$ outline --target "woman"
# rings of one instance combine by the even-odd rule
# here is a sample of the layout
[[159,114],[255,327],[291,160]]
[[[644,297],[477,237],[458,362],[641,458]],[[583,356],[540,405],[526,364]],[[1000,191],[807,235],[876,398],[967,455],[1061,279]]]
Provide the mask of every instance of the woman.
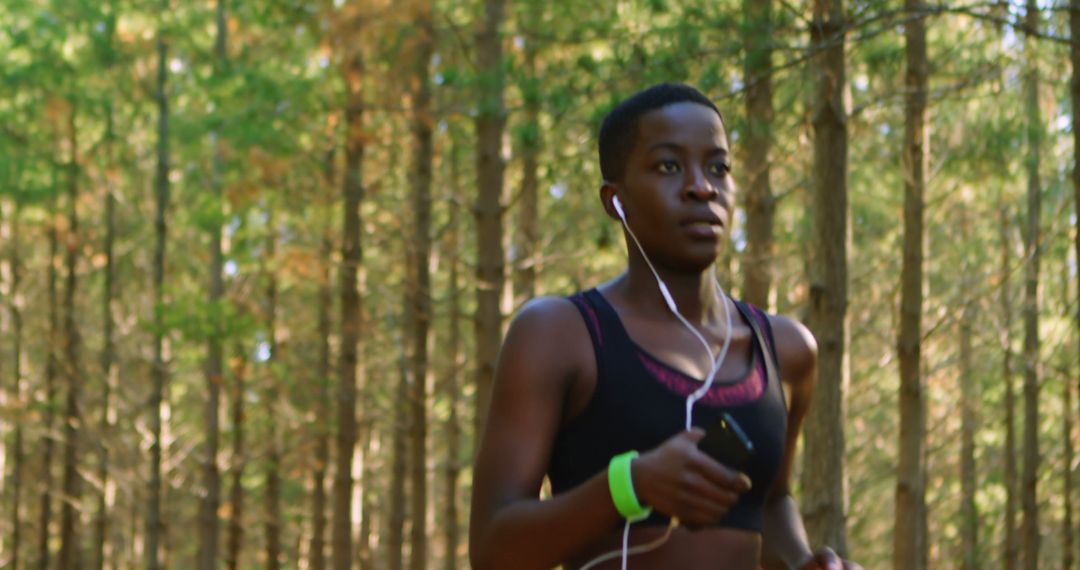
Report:
[[[714,568],[756,570],[761,564],[763,543],[790,569],[858,569],[859,565],[840,560],[830,549],[812,553],[789,487],[796,441],[813,386],[817,344],[804,325],[731,300],[716,285],[713,266],[730,231],[735,188],[730,171],[730,148],[720,112],[703,94],[685,85],[661,84],[629,97],[609,113],[600,131],[601,201],[607,215],[622,222],[629,249],[626,273],[572,298],[539,298],[527,304],[513,320],[500,353],[488,421],[475,464],[469,554],[474,568],[617,567],[619,557],[634,568]],[[716,460],[696,445],[720,417],[745,434],[752,449],[741,471],[723,456]],[[546,501],[537,498],[545,474],[551,479],[554,496]]]

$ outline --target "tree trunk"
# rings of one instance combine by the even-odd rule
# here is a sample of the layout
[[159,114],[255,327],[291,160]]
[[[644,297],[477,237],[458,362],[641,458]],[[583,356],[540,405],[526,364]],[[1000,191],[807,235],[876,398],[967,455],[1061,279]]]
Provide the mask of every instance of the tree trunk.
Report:
[[372,453],[372,441],[373,437],[372,420],[367,419],[361,429],[360,441],[362,457],[365,459],[361,473],[361,491],[360,495],[362,516],[361,521],[357,558],[360,568],[373,568],[374,564],[371,545],[373,528],[377,511],[373,503],[374,497],[373,482],[375,478],[375,471]]
[[[920,544],[929,545],[928,532],[930,511],[929,506],[924,506],[921,512],[919,524],[919,533],[918,540]],[[929,568],[930,548],[924,547],[921,552],[921,558],[920,560],[921,568]],[[924,468],[922,472],[921,484],[924,491],[927,487],[927,482],[929,477],[928,470]],[[928,465],[929,461],[929,450],[924,446],[922,459],[923,465]],[[924,361],[922,365],[922,375],[925,379],[928,375],[927,365]]]
[[[330,282],[331,278],[332,246],[329,220],[323,234],[320,255],[322,273],[319,285],[318,300],[318,343],[319,347],[318,376],[318,398],[316,406],[317,435],[313,479],[312,510],[312,535],[309,550],[310,570],[325,570],[326,562],[325,558],[326,496],[325,480],[330,458],[330,438],[331,428],[329,420],[331,411],[330,391],[330,346],[331,324],[330,312],[332,303]],[[330,150],[326,156],[325,179],[327,188],[332,188],[334,183],[334,151]]]
[[115,483],[109,477],[109,449],[106,441],[113,431],[115,413],[112,402],[112,394],[116,382],[113,332],[114,324],[111,310],[114,296],[114,274],[115,200],[113,190],[110,186],[106,191],[105,208],[106,235],[104,248],[105,260],[104,290],[102,303],[103,323],[103,344],[101,356],[103,387],[99,426],[102,441],[98,443],[99,451],[98,480],[101,487],[97,494],[98,501],[95,522],[94,569],[103,570],[106,563],[106,544],[108,540],[108,511],[110,507],[109,491]]
[[[1071,37],[1070,50],[1073,73],[1071,84],[1071,97],[1073,109],[1080,109],[1080,0],[1069,0]],[[1071,115],[1074,144],[1074,166],[1072,174],[1074,190],[1074,217],[1076,221],[1074,231],[1074,260],[1080,267],[1080,114],[1074,111]],[[1078,274],[1076,288],[1076,305],[1075,316],[1077,349],[1080,354],[1080,276]],[[1074,560],[1072,546],[1074,529],[1070,525],[1067,530],[1068,542],[1066,567],[1071,568]],[[1080,399],[1080,367],[1078,367],[1076,381],[1078,401]],[[1071,466],[1072,444],[1067,442],[1070,460],[1067,464]],[[1072,413],[1071,407],[1066,409],[1066,416]]]
[[844,19],[843,1],[814,0],[811,28],[812,49],[817,51],[813,63],[817,71],[817,90],[813,113],[814,140],[813,197],[815,248],[811,266],[810,311],[809,320],[819,344],[818,377],[806,423],[803,475],[803,513],[810,542],[815,546],[829,545],[841,553],[846,552],[844,461],[844,392],[847,381],[847,270],[846,249],[848,234],[847,213],[847,111],[845,105]]
[[8,310],[12,324],[13,354],[13,375],[12,400],[17,411],[13,427],[12,459],[10,479],[12,497],[11,514],[11,554],[9,558],[12,570],[17,570],[20,566],[21,534],[22,526],[21,522],[22,476],[24,456],[23,447],[23,425],[27,418],[27,408],[22,391],[22,340],[23,328],[19,286],[21,281],[20,236],[19,222],[21,206],[17,198],[13,202],[13,210],[8,225],[10,232],[7,238],[10,250],[8,267],[10,283]]
[[[1067,379],[1063,384],[1063,399],[1064,407],[1062,432],[1063,436],[1064,458],[1062,469],[1064,510],[1062,551],[1062,569],[1073,569],[1074,554],[1073,549],[1073,526],[1072,507],[1073,493],[1072,488],[1074,443],[1072,439],[1072,383]],[[1067,267],[1065,273],[1067,282],[1068,272]]]
[[496,359],[501,342],[502,315],[500,303],[504,290],[503,214],[504,207],[502,201],[504,164],[501,155],[502,138],[505,124],[505,112],[503,98],[502,52],[500,30],[504,9],[503,0],[485,0],[483,26],[477,33],[475,42],[478,80],[483,89],[479,95],[479,106],[475,122],[477,141],[476,166],[478,193],[474,209],[477,232],[476,300],[475,329],[476,389],[477,393],[474,437],[478,442],[484,426],[492,389]]
[[1003,350],[1002,372],[1005,385],[1005,447],[1004,451],[1006,496],[1003,553],[1004,570],[1016,570],[1019,556],[1019,545],[1016,522],[1016,510],[1018,486],[1015,425],[1015,399],[1014,376],[1012,360],[1012,331],[1013,309],[1010,283],[1011,267],[1011,241],[1009,235],[1010,220],[1008,214],[1008,208],[1002,199],[1000,206],[999,226],[1001,249],[1000,284],[999,300],[1002,310],[1002,335],[1001,342]]
[[769,309],[772,289],[774,249],[773,231],[775,206],[770,180],[773,111],[772,90],[772,43],[775,39],[772,33],[772,0],[743,0],[743,12],[744,16],[743,37],[746,53],[744,61],[745,103],[748,128],[746,133],[744,169],[746,182],[745,207],[747,219],[745,224],[747,243],[743,266],[743,288],[741,295],[746,301],[765,309]]
[[78,430],[81,424],[80,412],[82,371],[79,361],[80,338],[76,323],[75,298],[77,287],[77,273],[78,253],[81,247],[77,211],[79,167],[78,145],[75,107],[73,102],[68,127],[68,147],[69,154],[67,191],[68,203],[68,225],[65,242],[66,281],[64,299],[65,360],[64,373],[67,383],[64,429],[64,446],[63,503],[61,517],[61,545],[58,563],[61,570],[81,568],[81,552],[77,530],[79,505],[81,492],[78,471]]
[[[925,467],[923,463],[925,432],[925,401],[921,371],[921,321],[924,289],[923,264],[925,186],[928,173],[928,148],[927,93],[928,69],[925,19],[917,18],[905,24],[907,66],[906,81],[907,94],[905,107],[906,121],[904,155],[905,176],[904,213],[904,248],[901,284],[900,330],[897,349],[900,369],[899,452],[895,498],[896,502],[893,550],[893,570],[919,570],[927,545],[920,540],[922,513],[925,509],[925,490],[922,483]],[[906,0],[907,12],[920,12],[926,8],[922,0]]]
[[434,47],[433,5],[429,0],[418,5],[415,24],[417,47],[414,74],[416,88],[413,99],[413,134],[414,138],[413,197],[414,227],[413,244],[415,287],[408,289],[412,294],[412,376],[413,380],[409,397],[410,412],[411,489],[410,496],[411,504],[410,569],[423,570],[427,567],[427,445],[428,366],[431,314],[431,195],[433,156],[432,129],[435,119],[431,105],[431,83],[429,69]]
[[[404,303],[406,316],[404,320],[406,332],[398,342],[399,359],[399,377],[395,390],[392,424],[391,470],[390,479],[388,540],[386,546],[388,568],[404,568],[403,562],[404,530],[406,519],[406,491],[405,482],[407,466],[407,460],[408,402],[410,390],[410,371],[405,344],[410,325],[413,321],[411,305],[409,301],[410,294],[406,293]],[[398,327],[392,323],[388,328],[392,330]],[[405,291],[410,288],[406,284]]]
[[128,560],[131,564],[138,559],[140,555],[138,551],[138,544],[145,538],[140,535],[140,518],[141,510],[135,501],[131,501],[129,510],[130,514],[128,531],[132,539],[129,543],[130,549],[128,553]]
[[[458,523],[458,481],[460,470],[460,436],[461,430],[458,412],[460,396],[458,392],[459,376],[464,368],[461,335],[461,293],[458,276],[460,269],[460,219],[458,206],[452,205],[446,241],[449,268],[447,302],[449,309],[447,352],[450,362],[445,373],[444,396],[449,411],[445,427],[447,454],[445,473],[445,490],[446,498],[443,522],[446,550],[444,557],[444,570],[453,570],[457,568],[457,549],[460,539],[460,531]],[[457,144],[451,140],[450,181],[454,196],[460,196],[459,158]]]
[[[276,258],[276,242],[277,228],[272,205],[267,212],[266,250],[265,254],[267,286],[266,293],[266,312],[267,340],[269,357],[264,363],[266,394],[266,410],[268,418],[279,418],[279,380],[275,369],[279,360],[279,347],[276,334],[277,326],[277,300],[278,294]],[[281,487],[281,448],[276,421],[269,421],[267,425],[267,446],[265,466],[265,488],[264,493],[265,509],[266,569],[271,570],[278,570],[281,564],[282,542]]]
[[[975,314],[973,305],[974,300],[967,297],[974,286],[971,267],[966,267],[962,284],[964,288],[963,311],[959,325],[960,347],[960,369],[959,374],[961,397],[960,407],[961,415],[961,522],[962,552],[961,569],[966,570],[976,570],[980,567],[978,559],[978,514],[975,497],[977,482],[975,451],[976,412],[975,407],[978,400],[977,390],[973,377],[972,354],[972,331]],[[968,220],[964,214],[964,230],[963,243],[969,243]]]
[[[0,424],[0,505],[5,505],[8,489],[11,463],[9,434],[13,434],[15,426],[23,421],[16,413],[18,401],[10,386],[3,382],[4,375],[0,366],[0,407],[7,412]],[[9,259],[0,259],[0,303],[8,303],[11,299],[11,293]],[[6,208],[6,200],[0,198],[0,243],[10,247],[10,223],[6,223],[5,216],[10,213]],[[11,335],[10,311],[0,311],[0,339],[7,340]],[[10,545],[6,527],[0,534],[0,564],[5,564],[8,557],[6,549]],[[2,345],[0,343],[0,364],[5,363]]]
[[233,432],[231,468],[232,479],[230,497],[229,534],[225,559],[228,570],[238,570],[240,566],[240,559],[243,541],[243,505],[244,493],[242,481],[246,462],[244,442],[244,400],[246,391],[245,382],[247,359],[242,346],[238,344],[235,350],[235,363],[232,370],[234,378],[234,392],[232,396],[231,420]]
[[[173,531],[174,527],[163,522],[161,534],[161,568],[170,569],[175,567],[175,559],[176,549]],[[169,470],[163,470],[163,492],[161,512],[163,521],[169,521],[177,499],[174,486],[170,484],[169,475]],[[163,398],[163,418],[170,418],[172,409],[169,400],[169,393],[167,388]],[[172,441],[169,423],[164,422],[162,436],[164,442]]]
[[[107,442],[113,431],[113,422],[112,394],[116,380],[115,371],[114,321],[112,311],[115,287],[114,262],[115,220],[115,189],[110,176],[106,175],[105,188],[105,236],[102,248],[105,258],[102,299],[103,343],[100,358],[102,381],[102,399],[99,422],[98,451],[99,459],[97,473],[99,489],[96,494],[97,504],[94,526],[94,569],[101,570],[105,569],[108,532],[109,491],[115,483],[109,479],[109,446]],[[110,102],[106,114],[106,154],[110,164],[117,164],[114,152],[115,139],[112,106]],[[114,14],[107,25],[110,29],[116,27]]]
[[[113,335],[114,323],[112,308],[114,296],[114,279],[115,203],[114,177],[106,172],[105,181],[105,240],[102,248],[105,258],[102,299],[102,330],[103,342],[100,358],[102,390],[97,449],[99,458],[97,474],[99,488],[96,493],[97,504],[94,524],[93,569],[104,570],[106,562],[106,545],[108,541],[108,513],[115,482],[109,478],[109,441],[113,435],[114,413],[112,406],[112,394],[116,380],[114,372],[115,351]],[[105,24],[106,46],[105,66],[111,74],[115,64],[114,38],[118,19],[116,0],[111,0]],[[118,167],[115,145],[116,141],[113,104],[110,100],[106,105],[105,155],[109,167]]]
[[[18,400],[10,387],[3,382],[3,374],[0,372],[0,406],[7,411],[4,424],[0,424],[0,505],[4,504],[8,492],[11,460],[9,446],[9,434],[14,434],[14,427],[23,421],[16,413]],[[10,286],[9,264],[7,259],[0,259],[0,302],[9,300]],[[10,225],[5,223],[4,218],[7,213],[4,200],[0,198],[0,242],[8,244]],[[0,316],[0,338],[9,339],[11,334],[10,311],[1,311]],[[6,550],[9,546],[9,537],[7,532],[0,532],[0,564],[5,563],[8,556]],[[0,354],[0,363],[4,363],[3,354]]]
[[47,261],[48,275],[47,279],[48,317],[49,323],[45,375],[45,440],[43,446],[42,484],[44,489],[41,499],[39,530],[38,570],[46,570],[50,569],[49,532],[51,513],[53,456],[54,446],[54,421],[56,406],[56,350],[59,343],[59,326],[57,314],[57,274],[55,262],[58,254],[58,233],[55,200],[50,201],[48,220],[48,231],[49,253]]
[[[156,570],[160,567],[159,546],[164,525],[161,514],[162,495],[162,408],[167,377],[166,364],[163,357],[164,340],[162,310],[164,299],[164,276],[167,232],[166,215],[169,198],[169,160],[167,79],[168,50],[163,30],[159,28],[157,37],[158,69],[157,91],[158,119],[157,162],[155,188],[156,204],[155,231],[156,238],[153,265],[153,277],[154,297],[152,385],[149,404],[151,441],[150,454],[150,472],[147,491],[147,512],[145,519],[144,553],[146,570]],[[161,6],[163,11],[169,11],[169,0],[162,0]]]
[[518,205],[517,232],[515,245],[513,290],[515,295],[515,306],[519,307],[536,295],[536,277],[538,273],[541,255],[540,242],[539,197],[539,159],[542,146],[540,116],[543,91],[537,65],[539,27],[543,25],[544,2],[528,2],[525,7],[528,11],[526,20],[521,22],[526,37],[524,48],[524,77],[522,81],[521,92],[525,109],[525,123],[519,136],[522,165],[522,180]]
[[[1025,264],[1024,327],[1024,458],[1022,480],[1023,521],[1022,532],[1023,566],[1024,570],[1037,570],[1039,562],[1039,534],[1037,488],[1039,457],[1038,443],[1039,349],[1038,289],[1040,256],[1039,229],[1041,194],[1039,173],[1041,136],[1041,122],[1038,98],[1038,78],[1036,48],[1037,38],[1026,36],[1024,42],[1025,66],[1024,86],[1026,101],[1028,154],[1026,159],[1028,174],[1027,220],[1024,238]],[[1038,29],[1039,15],[1036,0],[1027,0],[1025,23],[1031,31]]]
[[[364,78],[363,59],[358,47],[354,45],[345,54],[344,75],[346,91],[345,130],[345,170],[343,178],[343,217],[342,256],[340,275],[341,346],[339,360],[337,456],[334,481],[333,542],[332,565],[334,570],[350,570],[352,557],[352,524],[351,511],[353,482],[351,472],[357,436],[357,388],[360,380],[357,375],[359,359],[358,347],[362,328],[361,296],[358,286],[358,272],[362,262],[361,219],[360,205],[363,199],[362,164],[364,147],[362,86]],[[361,27],[355,23],[352,36],[358,39]]]
[[[221,224],[215,223],[210,230],[210,252],[208,302],[214,320],[207,342],[207,353],[205,363],[205,374],[207,389],[207,397],[204,415],[205,439],[203,454],[203,477],[204,495],[201,502],[199,516],[199,541],[198,570],[216,570],[218,562],[219,534],[219,521],[218,512],[221,500],[221,485],[219,467],[219,438],[220,394],[223,381],[223,348],[224,324],[217,316],[221,314],[218,307],[224,298],[222,232]],[[222,79],[227,63],[227,0],[217,0],[216,20],[217,32],[216,42],[215,75]],[[214,199],[215,208],[223,208],[222,179],[224,169],[220,133],[215,129],[210,136],[213,151],[211,181],[211,189]]]

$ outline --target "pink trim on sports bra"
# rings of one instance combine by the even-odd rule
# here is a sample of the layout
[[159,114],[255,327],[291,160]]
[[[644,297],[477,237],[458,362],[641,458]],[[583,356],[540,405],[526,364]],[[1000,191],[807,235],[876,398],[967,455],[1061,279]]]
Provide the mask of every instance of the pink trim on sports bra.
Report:
[[[761,397],[765,389],[765,381],[760,362],[755,362],[755,366],[742,380],[731,383],[714,383],[699,402],[713,406],[735,406],[751,403]],[[660,361],[638,349],[638,357],[653,378],[671,392],[685,398],[701,387],[701,382],[696,380]]]

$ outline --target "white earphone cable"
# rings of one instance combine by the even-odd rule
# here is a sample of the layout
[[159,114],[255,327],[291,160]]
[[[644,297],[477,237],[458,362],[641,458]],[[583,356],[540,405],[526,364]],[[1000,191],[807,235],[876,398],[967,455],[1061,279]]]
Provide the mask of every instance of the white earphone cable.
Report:
[[709,357],[712,366],[702,386],[687,398],[685,422],[685,429],[689,431],[692,426],[692,411],[694,404],[706,394],[712,385],[730,346],[731,336],[730,332],[733,326],[731,311],[722,289],[714,273],[714,284],[724,308],[725,318],[725,338],[719,355],[715,356],[709,344],[703,336],[680,312],[666,285],[663,281],[632,230],[626,222],[620,203],[616,197],[613,202],[624,226],[634,242],[655,278],[666,304],[673,315],[694,335],[704,348]]
[[622,560],[622,569],[626,570],[627,558],[630,555],[638,554],[650,551],[665,543],[670,537],[673,530],[679,524],[677,518],[672,518],[665,533],[654,541],[627,549],[630,523],[628,519],[624,525],[623,538],[623,550],[614,550],[595,558],[586,564],[579,568],[579,570],[587,570],[594,567],[599,564],[615,558],[626,553]]
[[[733,320],[728,300],[714,273],[714,284],[724,309],[726,326],[724,341],[719,354],[714,359],[714,354],[709,344],[701,333],[680,313],[672,296],[634,233],[630,228],[618,198],[614,196],[613,204],[623,226],[628,232],[655,278],[667,306],[671,312],[695,337],[701,343],[708,355],[712,366],[702,386],[688,396],[686,402],[685,428],[688,432],[692,426],[692,415],[694,404],[706,394],[714,382],[715,378],[728,352],[731,343]],[[622,570],[627,570],[627,560],[630,555],[650,551],[664,544],[669,538],[673,530],[678,524],[678,519],[673,517],[665,534],[653,542],[628,548],[629,531],[631,523],[629,519],[625,522],[621,549],[606,553],[588,562],[579,570],[586,570],[600,563],[611,559],[621,554]]]

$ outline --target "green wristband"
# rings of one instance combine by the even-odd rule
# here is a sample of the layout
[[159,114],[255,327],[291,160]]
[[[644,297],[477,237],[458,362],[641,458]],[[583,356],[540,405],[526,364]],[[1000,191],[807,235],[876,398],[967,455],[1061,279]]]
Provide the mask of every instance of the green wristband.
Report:
[[651,514],[652,509],[641,505],[635,493],[631,476],[631,461],[638,456],[638,451],[629,451],[611,458],[608,469],[608,481],[610,491],[615,507],[622,516],[633,523],[646,518]]

